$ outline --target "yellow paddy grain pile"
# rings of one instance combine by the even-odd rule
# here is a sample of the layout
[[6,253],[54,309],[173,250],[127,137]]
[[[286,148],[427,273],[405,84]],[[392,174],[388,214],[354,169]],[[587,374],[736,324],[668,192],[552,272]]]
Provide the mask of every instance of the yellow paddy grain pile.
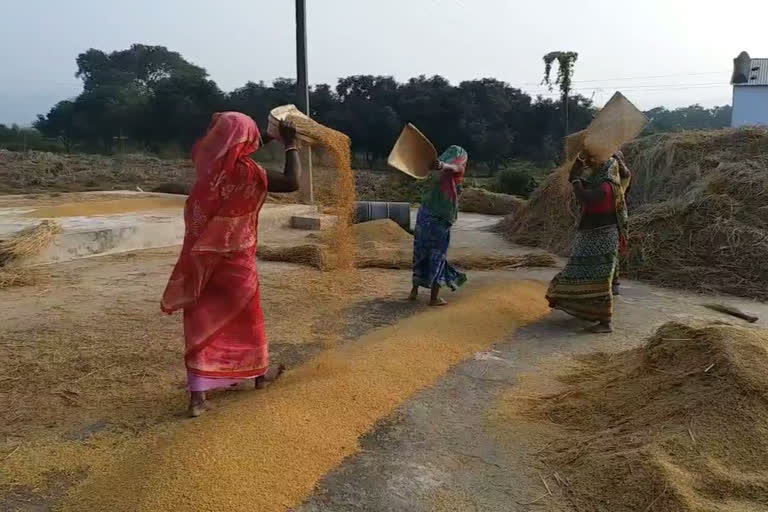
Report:
[[768,499],[768,400],[768,331],[723,325],[696,327],[668,322],[641,348],[614,354],[597,353],[580,359],[578,367],[560,378],[568,388],[559,394],[531,399],[530,416],[563,428],[541,453],[542,461],[556,474],[567,499],[576,509],[600,512],[740,512],[764,510]]
[[[542,283],[506,280],[462,293],[453,306],[427,311],[391,326],[373,331],[356,342],[321,353],[317,358],[292,372],[260,394],[246,394],[223,410],[216,410],[194,421],[176,423],[167,431],[122,445],[121,449],[93,460],[108,440],[95,439],[84,448],[89,466],[83,481],[75,486],[58,509],[64,512],[143,512],[247,510],[283,512],[297,508],[313,491],[319,479],[360,449],[359,438],[403,401],[430,384],[452,366],[514,332],[516,328],[541,318],[548,313]],[[27,462],[25,447],[7,461],[7,471],[16,473]],[[78,461],[67,459],[68,468],[78,465]]]
[[396,223],[390,219],[379,219],[376,220],[353,225],[353,231],[358,244],[374,243],[386,243],[395,244],[406,243],[413,244],[413,237],[406,231]]

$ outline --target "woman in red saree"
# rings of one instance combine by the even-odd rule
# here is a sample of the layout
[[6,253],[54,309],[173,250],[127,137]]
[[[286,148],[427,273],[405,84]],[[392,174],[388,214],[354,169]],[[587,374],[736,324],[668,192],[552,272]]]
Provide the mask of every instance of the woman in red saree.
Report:
[[196,181],[185,205],[185,238],[178,261],[171,275],[162,299],[161,309],[169,314],[180,309],[184,311],[185,358],[190,396],[189,413],[197,417],[207,409],[205,391],[234,385],[246,379],[252,380],[257,388],[276,379],[282,372],[282,366],[270,368],[256,261],[258,216],[268,192],[291,192],[298,189],[298,175],[301,171],[295,141],[295,129],[288,123],[281,124],[280,133],[287,153],[284,174],[265,170],[249,157],[259,148],[261,139],[257,124],[247,115],[235,111],[214,114],[207,133],[193,148],[192,155],[196,170]]

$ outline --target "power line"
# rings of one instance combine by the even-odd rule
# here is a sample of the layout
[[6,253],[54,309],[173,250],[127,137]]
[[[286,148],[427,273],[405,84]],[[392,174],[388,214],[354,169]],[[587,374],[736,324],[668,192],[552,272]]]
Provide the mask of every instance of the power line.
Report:
[[[721,74],[725,75],[730,74],[730,71],[712,71],[708,72],[684,73],[679,73],[664,75],[652,75],[644,76],[626,77],[612,78],[596,79],[574,80],[571,83],[583,83],[606,82],[619,81],[640,80],[664,78],[688,76],[699,76]],[[523,86],[545,86],[540,82],[527,82],[519,84]]]
[[[702,88],[717,87],[729,87],[729,83],[714,82],[716,83],[696,83],[688,84],[684,83],[674,84],[665,84],[631,85],[626,87],[614,86],[588,87],[574,87],[572,91],[604,91],[612,89],[617,89],[623,91],[632,91],[639,92],[645,90],[678,90]],[[526,91],[530,93],[539,93],[545,95],[560,96],[560,93],[546,89],[533,89],[527,88]]]
[[664,75],[629,77],[606,79],[578,80],[574,80],[573,83],[597,82],[612,81],[621,81],[643,79],[652,79],[673,77],[682,76],[697,76],[719,74],[729,74],[731,71],[713,71],[709,72],[685,73],[680,73]]

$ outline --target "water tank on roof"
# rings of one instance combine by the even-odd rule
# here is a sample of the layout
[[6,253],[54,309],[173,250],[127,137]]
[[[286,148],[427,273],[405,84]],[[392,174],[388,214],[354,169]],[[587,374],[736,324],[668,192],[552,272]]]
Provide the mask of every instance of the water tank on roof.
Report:
[[748,82],[751,71],[751,59],[748,53],[744,51],[740,53],[738,57],[734,59],[734,68],[731,83],[734,84],[744,84]]

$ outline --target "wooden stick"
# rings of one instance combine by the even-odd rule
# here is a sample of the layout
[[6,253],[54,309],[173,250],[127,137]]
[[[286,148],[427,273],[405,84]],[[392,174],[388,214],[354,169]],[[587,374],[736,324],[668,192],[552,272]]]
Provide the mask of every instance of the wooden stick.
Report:
[[755,323],[759,318],[756,316],[746,313],[735,307],[722,304],[703,304],[703,307],[722,313],[730,315],[744,320],[750,323]]

